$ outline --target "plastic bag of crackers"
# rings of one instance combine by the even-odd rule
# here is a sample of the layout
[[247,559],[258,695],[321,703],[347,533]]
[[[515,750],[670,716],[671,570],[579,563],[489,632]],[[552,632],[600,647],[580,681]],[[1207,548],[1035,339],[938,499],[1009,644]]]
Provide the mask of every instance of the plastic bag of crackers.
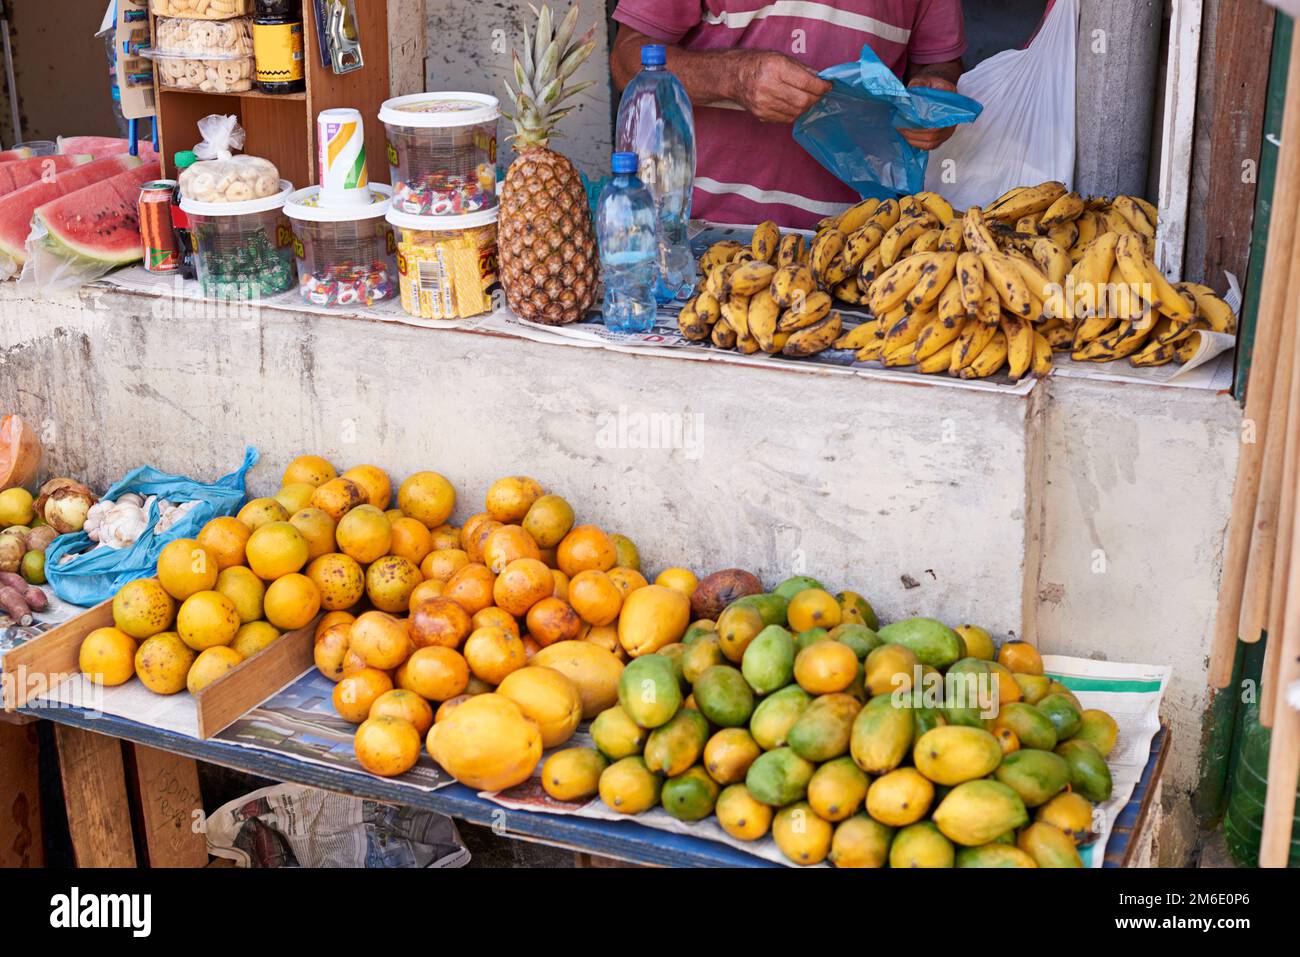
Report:
[[417,217],[390,211],[388,221],[400,229],[397,258],[400,297],[404,310],[413,317],[428,319],[459,319],[486,313],[493,307],[488,289],[497,282],[497,210],[493,208],[479,213],[449,218],[458,222],[454,228],[440,224],[431,230],[428,217]]
[[252,13],[253,0],[151,0],[150,7],[153,14],[158,16],[217,20]]

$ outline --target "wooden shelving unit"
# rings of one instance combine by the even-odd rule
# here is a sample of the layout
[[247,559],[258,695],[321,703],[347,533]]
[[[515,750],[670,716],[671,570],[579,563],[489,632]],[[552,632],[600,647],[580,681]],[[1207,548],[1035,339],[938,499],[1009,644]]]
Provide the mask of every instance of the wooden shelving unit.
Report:
[[246,134],[243,152],[270,160],[296,188],[316,183],[315,118],[321,110],[338,107],[356,107],[364,118],[370,180],[388,183],[384,128],[376,116],[385,98],[423,90],[424,6],[411,0],[363,0],[355,5],[364,62],[362,69],[340,76],[321,63],[311,0],[304,0],[304,55],[306,92],[273,96],[254,90],[241,93],[214,93],[157,86],[157,111],[164,176],[175,176],[172,158],[177,151],[189,149],[199,140],[197,120],[214,113],[237,116]]

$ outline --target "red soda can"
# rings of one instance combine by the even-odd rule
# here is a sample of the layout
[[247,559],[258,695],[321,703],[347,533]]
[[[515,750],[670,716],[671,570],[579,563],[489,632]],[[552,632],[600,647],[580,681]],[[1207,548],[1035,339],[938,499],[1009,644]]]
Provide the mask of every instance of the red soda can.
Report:
[[171,203],[176,180],[157,180],[144,183],[141,187],[138,205],[138,215],[144,255],[143,264],[148,271],[164,272],[178,270],[180,263],[180,257],[173,230]]

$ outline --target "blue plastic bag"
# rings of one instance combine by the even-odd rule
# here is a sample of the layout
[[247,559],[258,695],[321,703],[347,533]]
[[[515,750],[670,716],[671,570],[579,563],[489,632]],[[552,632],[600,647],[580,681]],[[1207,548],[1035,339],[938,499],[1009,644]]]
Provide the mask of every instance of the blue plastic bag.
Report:
[[794,139],[834,175],[865,198],[887,198],[923,191],[928,154],[909,145],[897,128],[920,129],[943,128],[974,121],[983,109],[979,102],[959,94],[919,87],[909,89],[876,55],[869,46],[863,46],[859,61],[828,67],[818,75],[834,84],[830,91],[794,123]]
[[[123,549],[102,547],[87,551],[95,544],[84,532],[60,536],[54,540],[46,554],[46,576],[56,595],[63,600],[81,606],[92,606],[113,597],[123,584],[154,575],[158,556],[166,544],[178,538],[194,536],[213,517],[235,514],[245,500],[245,475],[258,460],[256,448],[248,447],[241,468],[208,485],[185,477],[165,473],[146,465],[129,473],[106,492],[104,498],[115,501],[123,493],[134,492],[146,497],[155,496],[177,503],[196,501],[200,502],[160,536],[152,531],[159,518],[158,501],[151,503],[146,531],[133,545]],[[77,556],[64,565],[59,560],[68,553]]]

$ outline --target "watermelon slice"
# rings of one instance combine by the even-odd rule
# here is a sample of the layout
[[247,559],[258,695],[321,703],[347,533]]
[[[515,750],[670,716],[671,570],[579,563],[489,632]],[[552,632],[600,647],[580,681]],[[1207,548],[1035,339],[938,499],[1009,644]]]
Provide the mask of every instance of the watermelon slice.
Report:
[[27,148],[19,148],[8,150],[0,151],[0,163],[29,158],[33,155],[31,150]]
[[43,204],[35,210],[34,216],[47,230],[51,246],[66,256],[105,264],[120,265],[141,259],[143,255],[142,238],[139,230],[138,205],[141,184],[159,177],[159,163],[152,162],[116,175]]
[[[141,167],[144,162],[139,158],[126,155],[117,155],[76,166],[57,174],[52,181],[39,181],[20,188],[0,198],[0,252],[20,265],[26,261],[25,243],[31,227],[32,214],[38,206],[122,172]],[[149,164],[152,171],[149,178],[158,178],[159,168],[157,162]]]
[[[78,136],[66,137],[60,136],[57,141],[59,154],[74,154],[85,153],[92,154],[96,159],[129,152],[129,140],[125,138],[98,136]],[[138,153],[141,158],[147,160],[154,158],[156,153],[150,140],[139,140]]]
[[51,173],[57,173],[69,168],[91,162],[95,158],[89,154],[73,154],[68,155],[40,156],[0,163],[0,196],[5,195],[19,188],[41,180]]

